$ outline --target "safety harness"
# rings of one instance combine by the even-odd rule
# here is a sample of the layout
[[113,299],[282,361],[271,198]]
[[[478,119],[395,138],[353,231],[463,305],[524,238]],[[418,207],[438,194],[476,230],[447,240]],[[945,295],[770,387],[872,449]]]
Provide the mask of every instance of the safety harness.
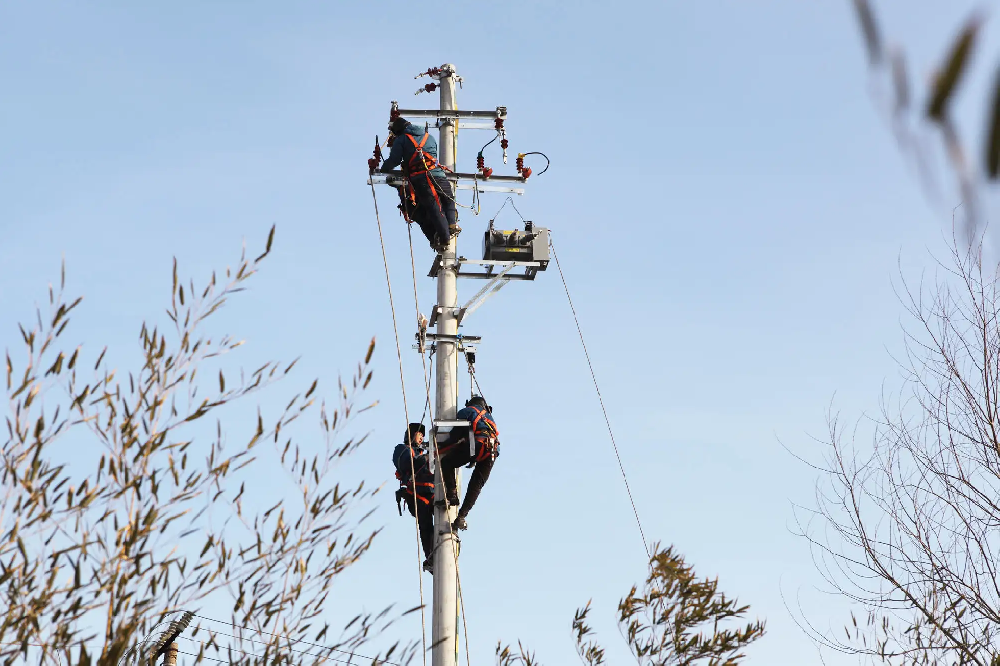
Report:
[[[397,470],[395,476],[402,486],[395,493],[399,515],[402,516],[402,504],[405,500],[408,505],[418,499],[422,504],[429,505],[434,492],[434,482],[416,482],[415,477],[408,480]],[[410,455],[413,456],[414,452],[412,446],[410,450]],[[428,490],[430,497],[426,497]],[[425,491],[422,493],[418,491]]]
[[[476,412],[476,417],[472,419],[470,427],[477,444],[477,454],[469,463],[470,467],[477,462],[498,456],[498,432],[495,422],[491,417],[486,409],[481,409],[473,405],[468,406]],[[446,447],[442,447],[440,452],[442,456],[446,455],[458,445],[467,441],[464,437],[456,441],[450,442]]]
[[[438,208],[443,212],[443,208],[437,190],[430,173],[435,168],[444,168],[436,159],[424,152],[424,148],[429,134],[425,132],[419,144],[412,134],[404,134],[414,146],[414,151],[409,160],[407,167],[407,174],[411,182],[415,176],[424,175]],[[411,194],[411,201],[415,201],[415,197]]]
[[[470,407],[475,410],[477,414],[471,425],[477,444],[477,454],[475,460],[477,462],[490,458],[495,458],[497,454],[499,445],[497,428],[495,422],[485,409],[480,410],[474,406]],[[484,425],[482,434],[480,433],[479,427],[480,422]]]

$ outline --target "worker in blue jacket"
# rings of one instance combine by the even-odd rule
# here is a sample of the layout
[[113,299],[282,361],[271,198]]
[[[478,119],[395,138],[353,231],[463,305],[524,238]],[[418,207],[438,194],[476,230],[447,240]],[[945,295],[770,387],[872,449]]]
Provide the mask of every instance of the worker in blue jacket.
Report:
[[457,223],[457,212],[454,192],[437,160],[438,153],[437,142],[424,128],[410,123],[402,118],[395,118],[388,128],[394,137],[390,153],[381,166],[380,171],[386,173],[398,166],[402,166],[402,172],[407,176],[415,202],[406,202],[408,215],[418,224],[435,251],[443,251],[452,235],[458,234],[461,230]]
[[395,447],[392,457],[393,464],[396,469],[396,478],[400,481],[401,487],[396,493],[397,507],[402,516],[400,503],[405,502],[410,514],[417,517],[422,548],[425,555],[424,570],[433,573],[433,550],[434,546],[433,519],[434,476],[430,468],[427,450],[424,445],[425,426],[419,423],[410,423],[404,435],[404,441]]
[[480,395],[474,395],[465,403],[465,407],[457,412],[456,419],[469,421],[475,442],[471,446],[468,439],[469,431],[465,429],[453,429],[446,441],[438,441],[447,500],[450,506],[459,506],[456,472],[459,468],[467,464],[474,467],[463,502],[452,527],[459,530],[467,530],[467,517],[473,507],[490,475],[499,448],[498,431],[492,413],[492,409]]

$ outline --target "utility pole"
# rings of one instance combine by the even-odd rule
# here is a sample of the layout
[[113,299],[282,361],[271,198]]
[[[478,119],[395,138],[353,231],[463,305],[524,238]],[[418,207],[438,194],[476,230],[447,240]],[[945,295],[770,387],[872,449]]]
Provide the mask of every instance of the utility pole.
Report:
[[[457,666],[457,562],[456,537],[450,526],[458,512],[447,504],[442,475],[447,472],[437,465],[435,484],[435,535],[432,626],[432,666]],[[439,309],[437,324],[436,377],[436,420],[453,420],[457,410],[456,384],[458,323],[455,311],[457,304],[457,280],[456,253],[457,237],[453,236],[441,258],[441,267],[437,275],[437,298]],[[442,118],[439,136],[439,162],[448,169],[455,171],[457,118]],[[453,111],[457,109],[455,94],[455,65],[442,65],[439,79],[440,99],[440,111]],[[457,188],[449,196],[456,196]]]
[[[457,237],[451,237],[445,250],[436,257],[428,277],[437,279],[437,301],[428,324],[437,326],[435,333],[428,333],[425,327],[418,326],[415,349],[424,354],[428,340],[436,353],[434,425],[432,441],[432,462],[435,466],[432,632],[432,666],[458,666],[458,539],[451,526],[457,515],[457,508],[448,506],[443,475],[447,472],[436,463],[438,430],[453,432],[454,428],[469,428],[470,455],[474,455],[476,445],[471,422],[456,419],[458,409],[457,382],[459,354],[464,354],[470,369],[475,361],[476,347],[482,340],[479,336],[458,333],[460,325],[489,298],[510,281],[533,281],[538,273],[545,270],[549,262],[547,229],[526,221],[524,231],[495,229],[491,219],[483,239],[483,259],[469,258],[457,254]],[[440,90],[439,109],[401,109],[396,101],[392,102],[390,118],[433,119],[439,129],[438,163],[448,169],[453,190],[442,194],[457,199],[457,189],[471,189],[479,193],[524,194],[523,185],[532,172],[523,166],[523,158],[530,153],[517,154],[517,175],[493,174],[493,169],[486,167],[480,151],[476,173],[461,173],[456,170],[456,135],[459,127],[495,131],[503,154],[503,164],[507,164],[506,106],[497,106],[493,111],[458,110],[454,86],[461,81],[452,63],[426,70],[415,78],[430,76],[438,81],[421,87],[416,94]],[[410,186],[406,172],[375,173],[382,154],[378,145],[369,164],[369,184],[383,184],[403,189]],[[485,285],[463,306],[458,305],[457,281],[461,278],[485,281]],[[460,491],[460,479],[455,480]]]

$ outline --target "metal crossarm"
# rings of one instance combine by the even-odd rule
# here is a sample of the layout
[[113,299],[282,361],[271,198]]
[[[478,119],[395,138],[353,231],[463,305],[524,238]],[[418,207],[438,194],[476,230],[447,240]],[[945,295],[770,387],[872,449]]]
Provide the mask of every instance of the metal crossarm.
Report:
[[400,116],[407,119],[420,118],[454,119],[471,118],[491,119],[500,118],[505,120],[507,116],[507,108],[504,106],[498,106],[495,110],[481,111],[452,110],[436,109],[395,109]]
[[[447,175],[448,180],[456,183],[457,190],[476,190],[481,193],[489,192],[508,193],[523,195],[525,191],[523,187],[515,187],[507,185],[494,185],[490,183],[524,183],[525,179],[518,176],[492,176],[488,179],[484,180],[481,175],[470,173],[453,173]],[[384,184],[396,187],[402,187],[407,184],[407,178],[399,171],[393,171],[389,173],[377,173],[370,176],[366,184]]]
[[[529,281],[534,280],[537,273],[542,267],[541,262],[513,262],[493,260],[470,260],[460,256],[456,263],[457,277],[462,278],[485,279],[492,279],[498,274],[498,270],[504,270],[504,280],[514,280]],[[436,277],[442,267],[442,261],[440,254],[435,260],[428,274],[429,277]],[[506,272],[513,268],[525,268],[523,273],[513,273]],[[469,270],[473,267],[482,267],[482,271]]]

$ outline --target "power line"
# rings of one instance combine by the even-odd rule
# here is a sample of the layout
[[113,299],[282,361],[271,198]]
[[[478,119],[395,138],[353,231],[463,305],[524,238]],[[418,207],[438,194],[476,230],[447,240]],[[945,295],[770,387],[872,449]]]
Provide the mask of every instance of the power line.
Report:
[[[312,653],[287,647],[288,652],[314,657],[326,661],[331,661],[344,664],[351,664],[350,660],[341,659],[333,656]],[[229,637],[239,641],[248,641],[254,644],[260,643],[266,646],[268,642],[262,641],[256,641],[251,638],[238,637],[224,632],[213,632],[206,629],[205,631],[212,635],[220,635]],[[179,636],[177,637],[199,644],[203,649],[206,645],[206,643],[187,636]],[[248,657],[252,657],[260,659],[264,657],[253,653],[248,653],[240,649],[239,652]],[[375,662],[376,658],[372,658],[347,652],[347,654],[364,659],[371,659]],[[401,666],[392,662],[377,660],[384,664],[390,664],[393,666]],[[323,649],[333,650],[337,648],[327,647]],[[281,646],[275,646],[277,650],[282,650]],[[215,647],[220,650],[224,648],[216,645]]]
[[550,234],[549,245],[556,263],[573,316],[579,336],[605,420],[624,483],[636,520],[647,558],[652,558],[641,522],[620,455],[610,421],[584,338],[577,313],[573,304],[567,284]]
[[[302,639],[297,639],[287,635],[270,632],[260,629],[254,629],[246,627],[239,628],[259,634],[264,634],[275,637],[288,639],[293,642],[300,643],[319,648],[332,650],[355,657],[374,660],[378,658],[363,655],[326,645],[315,643]],[[197,618],[235,627],[233,623],[195,614],[193,615]],[[403,666],[400,664],[383,660],[382,663],[392,666]],[[215,632],[217,633],[239,639],[239,638],[223,632]],[[252,641],[252,639],[244,639]]]

